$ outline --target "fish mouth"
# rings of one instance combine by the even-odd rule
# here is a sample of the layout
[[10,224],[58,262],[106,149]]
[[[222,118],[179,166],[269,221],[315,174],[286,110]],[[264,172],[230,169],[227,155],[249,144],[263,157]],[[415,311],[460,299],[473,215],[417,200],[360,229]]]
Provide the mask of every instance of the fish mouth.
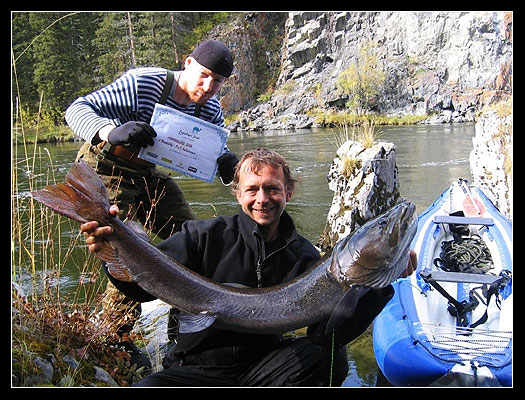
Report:
[[[415,204],[406,201],[396,206],[399,207],[397,214],[400,216],[393,215],[389,222],[388,226],[385,232],[388,238],[389,243],[392,249],[397,249],[398,251],[405,248],[408,248],[417,229],[417,215],[415,211]],[[411,240],[407,240],[408,237]]]
[[[407,204],[402,216],[401,222],[401,226],[405,229],[405,235],[411,238],[414,236],[417,230],[417,217],[416,208],[413,203],[405,203]],[[409,242],[409,246],[412,240],[412,238]]]
[[404,202],[399,204],[399,218],[391,218],[387,232],[390,238],[390,244],[394,247],[400,243],[407,234],[410,235],[412,230],[417,228],[416,224],[413,223],[417,221],[417,216],[415,212],[415,204],[408,202]]
[[399,207],[400,219],[401,223],[408,220],[412,219],[415,215],[415,206],[412,202],[404,201],[401,203],[394,207]]

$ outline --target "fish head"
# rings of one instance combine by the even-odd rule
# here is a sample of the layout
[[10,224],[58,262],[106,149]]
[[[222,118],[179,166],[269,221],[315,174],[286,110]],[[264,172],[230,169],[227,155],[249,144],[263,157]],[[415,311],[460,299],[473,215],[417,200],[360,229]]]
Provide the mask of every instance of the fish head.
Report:
[[407,266],[411,242],[417,230],[417,217],[414,204],[404,201],[395,206],[383,214],[367,222],[351,235],[341,240],[334,248],[332,257],[331,272],[337,280],[346,286],[357,285],[377,289],[385,287],[400,276]]

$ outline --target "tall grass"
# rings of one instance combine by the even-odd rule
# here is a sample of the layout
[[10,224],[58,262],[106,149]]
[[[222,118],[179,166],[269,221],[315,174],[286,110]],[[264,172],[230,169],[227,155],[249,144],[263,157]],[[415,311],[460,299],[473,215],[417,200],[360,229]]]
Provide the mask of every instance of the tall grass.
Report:
[[[12,318],[12,368],[20,384],[25,384],[28,378],[38,372],[32,361],[37,356],[57,360],[54,384],[80,385],[89,383],[93,376],[93,363],[110,371],[121,385],[130,384],[129,354],[115,346],[119,341],[135,339],[133,335],[123,338],[117,335],[118,328],[129,321],[129,314],[123,314],[104,305],[105,275],[101,272],[100,261],[87,250],[78,223],[56,214],[33,199],[30,192],[62,180],[62,176],[57,176],[52,158],[46,149],[37,144],[14,147],[11,174],[11,212]],[[72,355],[79,363],[77,368],[73,368],[63,361],[65,355]],[[78,268],[78,282],[73,282],[68,273]],[[68,286],[67,291],[62,288],[63,284]]]
[[[89,253],[79,230],[79,224],[55,213],[34,200],[29,193],[64,179],[57,175],[57,169],[48,150],[38,143],[41,125],[37,124],[32,132],[37,138],[28,143],[25,120],[17,105],[13,105],[12,138],[15,134],[20,138],[18,146],[12,140],[11,157],[11,242],[12,354],[12,372],[17,378],[17,385],[29,384],[31,375],[41,373],[32,361],[36,356],[53,359],[55,371],[52,385],[85,385],[91,383],[94,373],[93,364],[99,365],[109,371],[120,385],[126,385],[138,375],[129,364],[130,354],[122,350],[115,344],[125,340],[135,339],[133,335],[123,338],[117,335],[117,328],[129,321],[129,317],[104,306],[103,302],[106,279],[100,267],[100,261]],[[79,279],[72,284],[70,276],[63,276],[66,265],[68,270],[77,268]],[[73,356],[79,363],[75,369],[63,360],[66,355]],[[13,64],[14,75],[16,83],[16,66]],[[69,285],[67,291],[61,287],[65,284]]]
[[370,119],[358,120],[354,118],[349,118],[347,119],[342,119],[334,122],[335,128],[333,137],[329,139],[337,150],[341,146],[346,142],[350,140],[356,141],[362,144],[364,148],[371,148],[375,140],[379,137],[381,133],[375,121]]

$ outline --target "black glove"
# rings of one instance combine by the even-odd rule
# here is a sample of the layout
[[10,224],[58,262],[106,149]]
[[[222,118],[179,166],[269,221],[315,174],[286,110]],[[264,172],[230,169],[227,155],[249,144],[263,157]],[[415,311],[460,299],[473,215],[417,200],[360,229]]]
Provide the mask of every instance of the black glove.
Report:
[[218,172],[221,180],[224,185],[230,184],[233,180],[235,167],[239,161],[235,153],[231,152],[227,152],[219,156],[217,160],[218,166]]
[[155,144],[152,138],[157,136],[155,130],[148,123],[137,121],[130,121],[110,131],[108,137],[108,142],[113,145],[123,145],[128,143],[137,147],[148,147],[146,146]]

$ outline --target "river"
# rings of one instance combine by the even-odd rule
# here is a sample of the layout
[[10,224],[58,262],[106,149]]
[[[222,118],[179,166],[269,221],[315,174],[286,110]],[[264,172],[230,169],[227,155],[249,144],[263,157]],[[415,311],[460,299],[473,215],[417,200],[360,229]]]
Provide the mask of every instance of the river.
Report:
[[[468,160],[475,131],[473,123],[462,124],[420,125],[380,127],[377,140],[395,143],[401,196],[415,203],[418,214],[424,211],[453,180],[460,178],[471,180],[470,168]],[[298,232],[315,243],[324,229],[333,194],[328,188],[326,176],[337,148],[337,133],[332,129],[312,129],[310,130],[247,132],[232,133],[228,141],[229,148],[240,156],[245,150],[258,147],[267,147],[276,150],[288,160],[293,172],[301,181],[286,209],[295,220]],[[35,275],[29,268],[32,252],[37,270],[40,246],[31,247],[28,241],[47,242],[36,235],[29,235],[24,225],[29,213],[27,209],[30,187],[39,188],[51,180],[61,181],[75,157],[81,142],[66,143],[29,145],[26,151],[21,145],[13,148],[13,165],[16,169],[13,207],[16,220],[21,223],[21,228],[13,238],[13,275],[25,290],[31,290]],[[86,252],[78,232],[78,223],[63,221],[59,229],[54,226],[53,234],[59,237],[61,246],[68,247],[73,239],[76,248],[66,252],[65,260],[54,260],[60,267],[60,274],[51,273],[52,267],[46,267],[42,277],[60,285],[62,294],[76,290],[78,285],[91,280],[82,267]],[[222,185],[217,178],[211,185],[176,173],[172,173],[184,192],[198,218],[208,218],[218,215],[230,215],[237,212],[238,205],[229,188]],[[350,363],[350,373],[343,386],[371,386],[389,384],[381,381],[372,351],[370,330],[347,347]]]

